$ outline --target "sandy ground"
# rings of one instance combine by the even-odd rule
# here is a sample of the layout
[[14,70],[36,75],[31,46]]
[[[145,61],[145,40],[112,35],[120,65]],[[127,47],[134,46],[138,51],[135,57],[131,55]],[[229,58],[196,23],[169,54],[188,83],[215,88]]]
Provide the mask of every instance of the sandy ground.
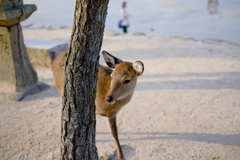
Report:
[[[105,36],[102,49],[108,51],[119,58],[133,62],[140,59],[145,65],[145,72],[139,79],[134,95],[130,103],[123,108],[118,114],[118,126],[120,142],[126,158],[130,160],[159,160],[163,159],[172,160],[198,159],[209,160],[240,160],[240,45],[217,41],[210,43],[177,37],[138,36],[126,35],[124,36]],[[37,69],[39,81],[49,84],[51,88],[39,94],[26,97],[22,102],[14,102],[3,99],[0,100],[0,159],[22,160],[27,159],[31,160],[36,159],[42,160],[47,159],[59,159],[61,104],[61,99],[53,80],[51,69]],[[115,145],[109,130],[106,118],[97,115],[97,129],[96,140],[99,156],[117,159]],[[57,30],[53,31],[39,30],[24,30],[25,38],[69,41],[71,30]]]

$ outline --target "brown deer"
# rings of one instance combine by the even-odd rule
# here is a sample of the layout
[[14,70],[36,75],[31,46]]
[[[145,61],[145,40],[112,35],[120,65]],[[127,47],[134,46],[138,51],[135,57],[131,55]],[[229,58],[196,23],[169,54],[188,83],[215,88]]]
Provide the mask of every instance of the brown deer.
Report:
[[[116,123],[116,119],[118,111],[131,100],[137,81],[138,76],[142,75],[144,70],[144,66],[141,61],[137,61],[133,63],[129,62],[125,62],[113,56],[107,52],[103,50],[102,54],[106,63],[110,67],[99,65],[98,77],[97,84],[97,89],[95,102],[96,106],[96,114],[99,114],[108,118],[109,123],[112,135],[116,144],[118,156],[119,160],[123,160],[125,159],[119,143]],[[52,65],[52,69],[55,83],[62,97],[63,96],[64,84],[64,80],[65,72],[64,74],[65,62],[67,57],[67,53],[62,53],[53,61]]]

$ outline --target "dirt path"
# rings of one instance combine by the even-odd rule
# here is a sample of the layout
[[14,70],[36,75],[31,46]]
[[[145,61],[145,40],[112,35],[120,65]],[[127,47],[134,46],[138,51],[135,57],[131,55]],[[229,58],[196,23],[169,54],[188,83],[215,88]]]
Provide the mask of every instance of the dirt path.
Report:
[[[120,142],[122,145],[123,151],[127,159],[134,160],[142,160],[149,159],[153,160],[164,159],[215,159],[236,160],[240,159],[240,46],[223,42],[215,42],[211,44],[177,37],[168,38],[139,36],[130,36],[105,37],[102,49],[109,51],[112,54],[124,60],[134,61],[141,60],[145,66],[145,71],[143,75],[139,77],[137,87],[131,102],[121,110],[118,116],[118,126]],[[52,73],[50,69],[37,69],[39,80],[48,84],[52,87],[46,91],[39,94],[26,97],[22,102],[13,102],[2,99],[0,101],[0,159],[32,159],[59,159],[60,131],[61,105],[61,99],[52,78]],[[117,159],[115,145],[109,130],[106,118],[97,115],[97,134],[96,138],[99,156]],[[52,39],[61,38],[52,36]],[[43,39],[48,39],[41,35]]]

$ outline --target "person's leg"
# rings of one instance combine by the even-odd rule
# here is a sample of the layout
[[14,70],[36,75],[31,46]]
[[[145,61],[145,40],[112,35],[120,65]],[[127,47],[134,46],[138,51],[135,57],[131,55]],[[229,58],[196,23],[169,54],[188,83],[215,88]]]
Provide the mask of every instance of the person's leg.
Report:
[[126,25],[125,32],[126,34],[127,32],[127,27]]
[[126,26],[122,26],[124,34],[127,33],[127,27]]

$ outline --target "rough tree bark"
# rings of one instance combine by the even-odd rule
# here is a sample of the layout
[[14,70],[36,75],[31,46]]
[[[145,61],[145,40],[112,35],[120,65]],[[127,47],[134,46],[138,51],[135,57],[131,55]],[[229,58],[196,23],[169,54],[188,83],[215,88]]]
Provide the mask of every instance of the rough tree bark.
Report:
[[76,4],[74,16],[74,25],[72,30],[72,34],[65,69],[65,77],[64,90],[62,114],[61,127],[61,159],[75,159],[94,160],[98,159],[97,149],[95,143],[95,129],[96,125],[95,108],[95,101],[97,77],[99,62],[99,53],[101,48],[105,24],[105,20],[107,12],[107,7],[109,0],[76,0]]

